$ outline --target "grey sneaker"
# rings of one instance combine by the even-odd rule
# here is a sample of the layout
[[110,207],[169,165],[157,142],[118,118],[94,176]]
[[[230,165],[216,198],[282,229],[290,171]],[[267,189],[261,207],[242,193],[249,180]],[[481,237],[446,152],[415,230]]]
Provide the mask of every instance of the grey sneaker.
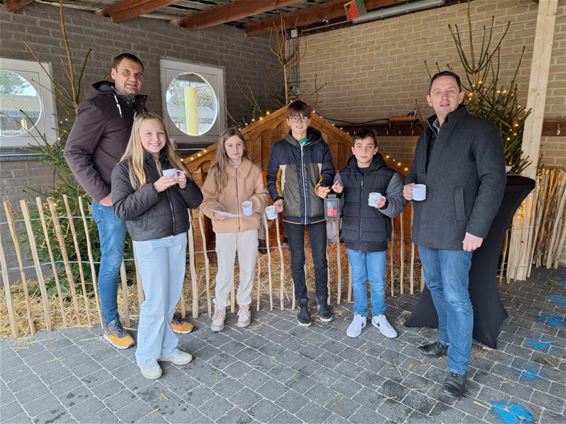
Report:
[[142,366],[138,365],[143,376],[147,379],[158,379],[162,374],[162,370],[157,361],[154,362],[148,365]]
[[250,305],[240,305],[238,313],[238,317],[237,326],[243,328],[247,327],[250,325],[251,321],[251,316]]
[[225,308],[220,308],[216,307],[215,310],[214,314],[212,318],[211,328],[213,332],[218,332],[223,330],[224,326],[226,310]]
[[192,361],[193,358],[192,355],[179,349],[176,349],[174,353],[168,356],[159,358],[159,361],[164,362],[170,362],[176,365],[184,365]]
[[372,316],[372,325],[378,329],[385,337],[390,338],[395,338],[398,336],[397,332],[391,325],[388,321],[385,315]]
[[367,318],[359,314],[355,313],[352,321],[348,327],[347,330],[347,336],[350,337],[354,338],[360,336],[360,335],[362,331],[364,327],[365,329],[367,322]]

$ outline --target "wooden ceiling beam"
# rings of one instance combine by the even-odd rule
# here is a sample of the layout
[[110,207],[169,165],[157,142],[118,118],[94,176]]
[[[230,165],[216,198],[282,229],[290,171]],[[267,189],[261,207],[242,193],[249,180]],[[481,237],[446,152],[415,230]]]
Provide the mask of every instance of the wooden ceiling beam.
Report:
[[5,10],[9,12],[16,12],[22,9],[34,1],[32,0],[5,0],[4,3]]
[[193,31],[207,28],[273,10],[282,8],[290,5],[304,2],[306,0],[236,0],[229,3],[218,6],[212,8],[201,12],[195,13],[185,17],[171,21],[171,24]]
[[97,15],[111,17],[113,23],[121,23],[170,5],[179,0],[122,0],[96,12]]
[[[320,4],[299,10],[283,15],[283,18],[288,28],[292,28],[299,27],[345,16],[344,5],[349,0],[335,0],[327,3]],[[272,31],[280,26],[281,18],[278,16],[270,18],[264,19],[247,24],[244,28],[247,36],[252,36],[261,35]],[[366,10],[371,10],[395,5],[408,2],[406,0],[366,0],[365,3]]]

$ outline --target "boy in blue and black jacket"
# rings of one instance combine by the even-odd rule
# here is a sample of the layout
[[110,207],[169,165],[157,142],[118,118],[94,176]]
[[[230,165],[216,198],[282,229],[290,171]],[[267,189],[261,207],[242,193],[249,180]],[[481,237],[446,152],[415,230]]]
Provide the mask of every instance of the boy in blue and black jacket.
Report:
[[354,155],[348,162],[347,166],[337,174],[332,189],[343,196],[342,227],[342,238],[346,245],[352,277],[354,300],[354,318],[347,330],[347,336],[358,337],[366,325],[366,319],[368,311],[367,281],[369,278],[372,315],[371,323],[385,336],[391,338],[397,337],[397,332],[390,324],[385,315],[385,281],[387,243],[391,236],[391,218],[400,214],[406,203],[403,194],[403,183],[400,175],[388,167],[378,151],[375,134],[369,130],[361,130],[354,135],[352,151]]
[[310,326],[312,322],[310,317],[304,267],[305,263],[304,240],[305,227],[308,229],[315,271],[315,281],[319,318],[324,322],[331,322],[332,314],[328,305],[326,244],[327,240],[323,200],[327,195],[333,182],[334,172],[329,147],[323,139],[320,132],[310,126],[312,109],[302,101],[295,101],[288,106],[286,122],[290,129],[286,137],[272,146],[267,178],[269,191],[278,212],[282,212],[285,231],[291,253],[291,265],[295,291],[295,297],[298,303],[297,320],[300,326]]

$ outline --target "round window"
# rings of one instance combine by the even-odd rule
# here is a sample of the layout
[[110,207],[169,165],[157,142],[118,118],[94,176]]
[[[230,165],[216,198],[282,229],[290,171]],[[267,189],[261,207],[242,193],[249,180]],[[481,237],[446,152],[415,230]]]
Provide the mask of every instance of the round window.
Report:
[[8,70],[0,69],[0,136],[7,137],[13,137],[25,135],[32,130],[39,120],[41,113],[41,101],[38,93],[28,80],[18,74]]
[[205,135],[213,126],[218,116],[218,102],[215,94],[209,83],[199,75],[192,73],[184,73],[177,76],[170,84],[166,93],[167,110],[170,118],[178,129],[184,133],[193,136]]

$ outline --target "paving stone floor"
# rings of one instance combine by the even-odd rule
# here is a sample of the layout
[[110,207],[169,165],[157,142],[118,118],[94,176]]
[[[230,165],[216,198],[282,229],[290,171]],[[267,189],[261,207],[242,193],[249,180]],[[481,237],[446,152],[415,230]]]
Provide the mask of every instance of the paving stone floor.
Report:
[[180,367],[166,364],[162,378],[151,382],[141,376],[134,362],[134,350],[118,351],[104,342],[99,329],[70,329],[39,334],[32,338],[1,341],[0,346],[0,419],[2,423],[40,422],[225,423],[410,423],[421,422],[444,423],[566,423],[566,268],[550,271],[536,269],[530,281],[501,287],[502,297],[510,316],[503,326],[497,351],[474,344],[467,395],[458,402],[441,393],[447,359],[424,359],[416,352],[414,345],[435,338],[436,330],[403,327],[402,323],[418,296],[404,295],[390,300],[388,314],[399,330],[399,338],[387,341],[370,325],[358,339],[347,338],[345,331],[351,317],[351,305],[335,307],[337,318],[330,324],[316,323],[308,329],[298,327],[291,311],[263,310],[254,314],[253,324],[246,330],[235,327],[235,315],[230,315],[226,330],[216,335],[209,330],[209,319],[204,316],[196,320],[197,330],[192,334],[181,337],[181,346],[195,356],[193,363]]

